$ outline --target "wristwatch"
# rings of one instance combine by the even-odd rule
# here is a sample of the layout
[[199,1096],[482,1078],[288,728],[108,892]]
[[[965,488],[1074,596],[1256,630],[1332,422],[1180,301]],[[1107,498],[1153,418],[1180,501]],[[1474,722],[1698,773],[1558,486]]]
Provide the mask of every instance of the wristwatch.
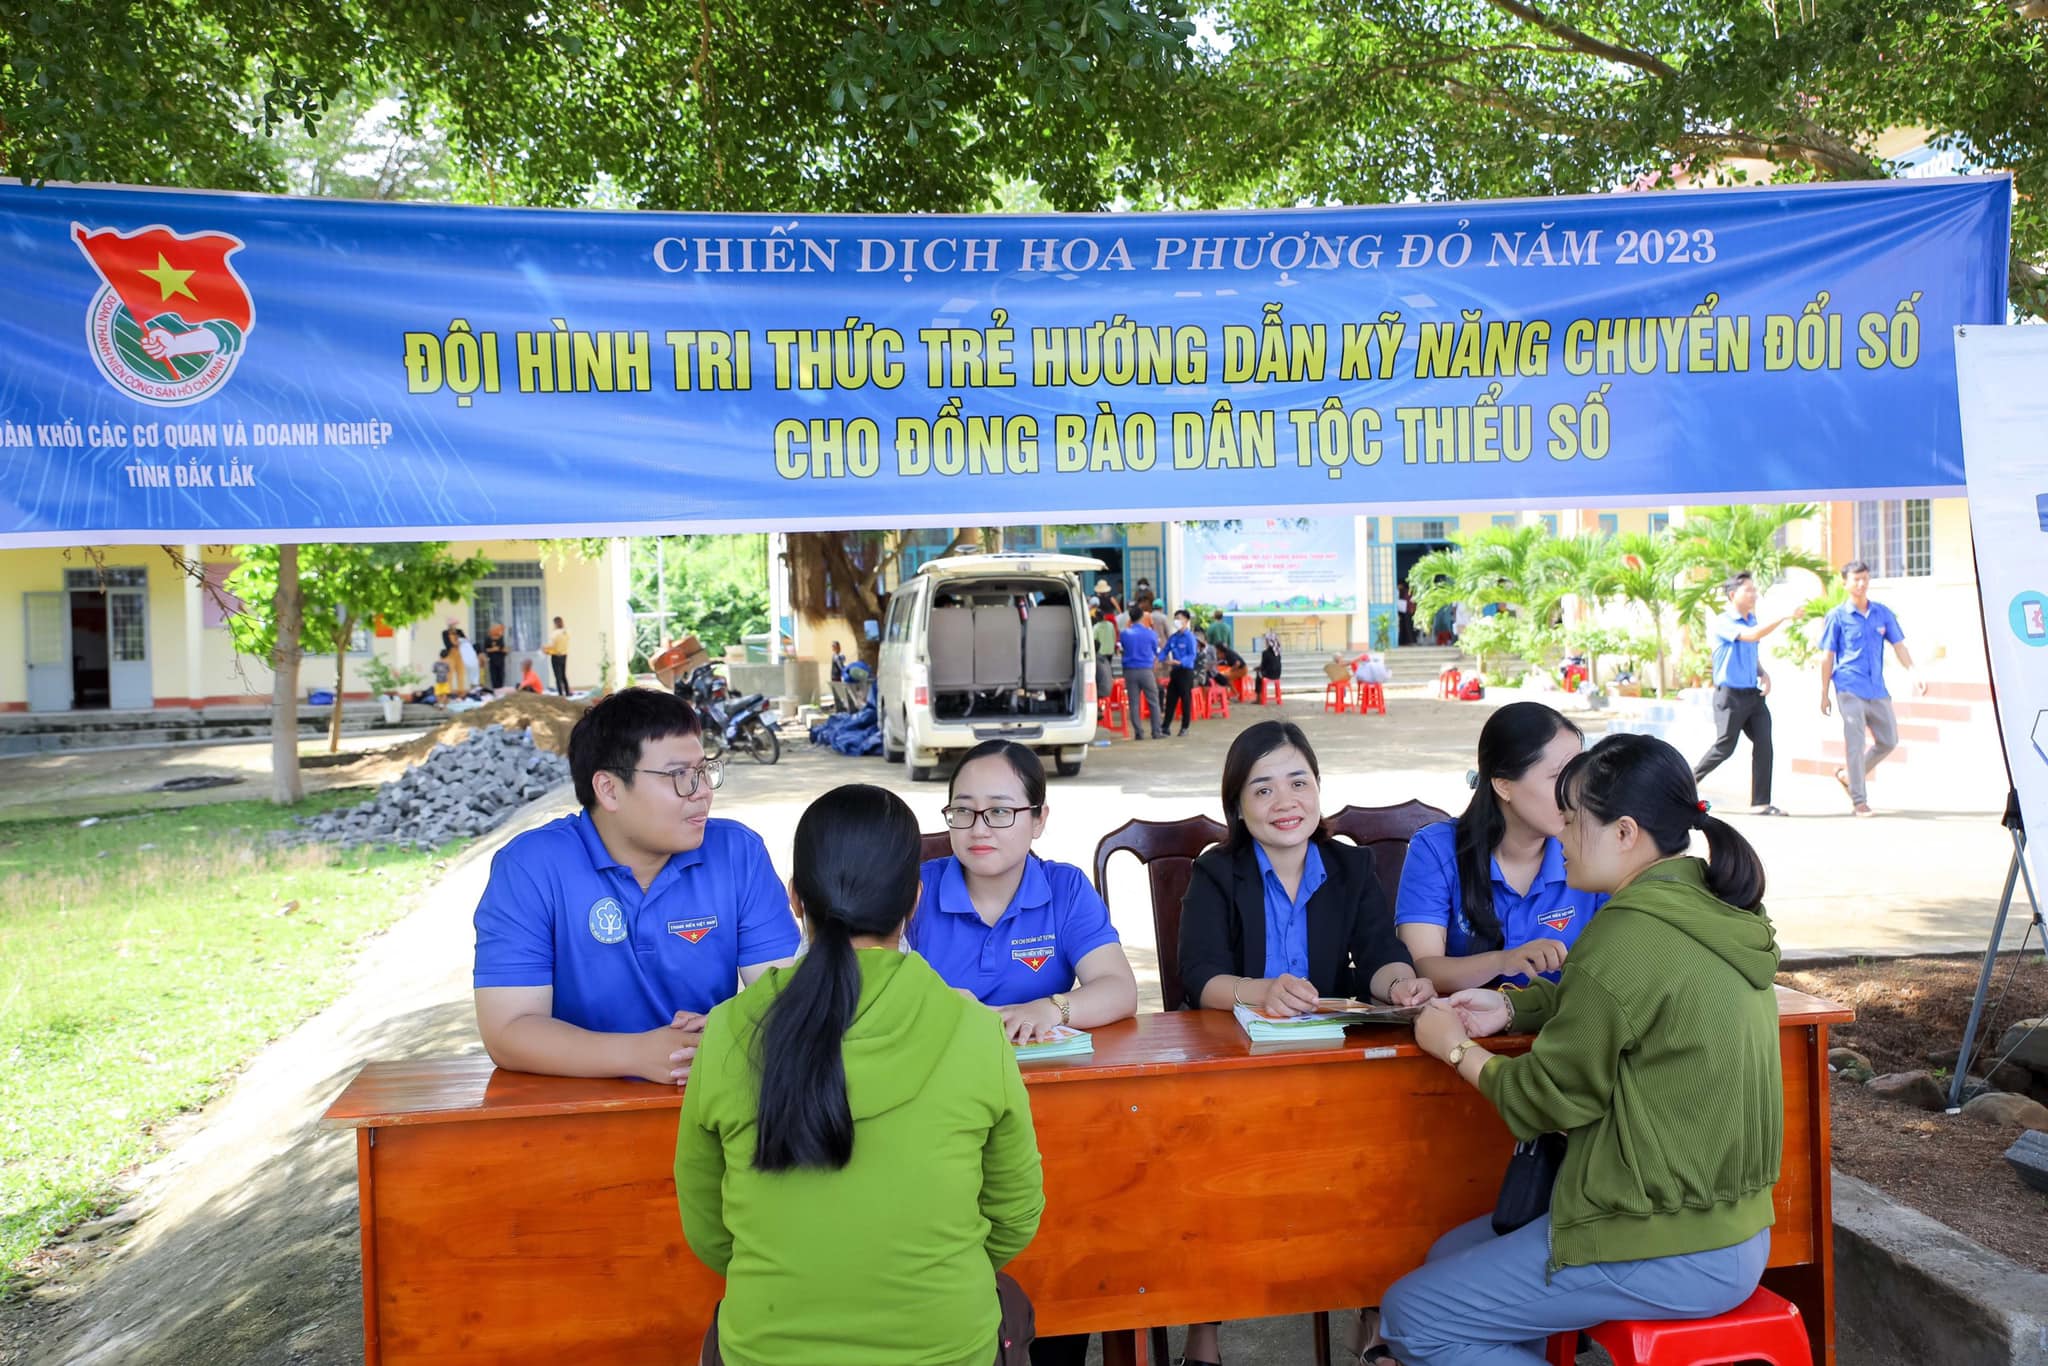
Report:
[[1453,1047],[1447,1055],[1446,1061],[1454,1069],[1458,1067],[1468,1052],[1477,1047],[1477,1041],[1467,1038]]
[[1054,993],[1048,998],[1058,1009],[1060,1013],[1060,1024],[1065,1025],[1070,1024],[1071,1012],[1071,997],[1062,993]]

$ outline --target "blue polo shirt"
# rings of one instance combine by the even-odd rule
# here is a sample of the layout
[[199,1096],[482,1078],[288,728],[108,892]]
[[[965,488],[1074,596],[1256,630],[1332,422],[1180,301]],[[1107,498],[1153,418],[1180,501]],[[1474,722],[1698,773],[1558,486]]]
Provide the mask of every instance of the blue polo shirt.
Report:
[[1307,846],[1302,874],[1296,893],[1291,899],[1262,846],[1254,845],[1263,888],[1266,929],[1266,952],[1261,976],[1272,978],[1287,973],[1308,980],[1309,964],[1306,930],[1306,907],[1314,894],[1328,878],[1319,849],[1312,840]]
[[1867,612],[1858,613],[1851,602],[1844,602],[1831,609],[1825,620],[1819,648],[1836,654],[1833,683],[1837,691],[1866,699],[1886,699],[1890,697],[1883,678],[1885,645],[1903,642],[1904,634],[1893,612],[1881,603],[1869,601]]
[[[1547,839],[1542,861],[1526,892],[1516,892],[1504,879],[1497,858],[1491,861],[1492,903],[1503,930],[1503,947],[1513,948],[1543,937],[1572,945],[1595,913],[1608,899],[1607,894],[1575,890],[1568,885],[1560,841]],[[1395,924],[1430,924],[1446,930],[1446,954],[1457,958],[1472,954],[1472,928],[1463,911],[1462,886],[1456,860],[1456,822],[1440,822],[1420,829],[1411,839],[1396,898]],[[1527,978],[1518,976],[1508,980],[1523,985]]]
[[597,1032],[639,1032],[669,1024],[677,1010],[704,1012],[737,993],[739,967],[793,956],[800,934],[761,837],[736,821],[710,819],[699,848],[671,856],[644,893],[628,867],[613,859],[587,814],[578,812],[519,835],[498,852],[476,913],[475,987],[551,986],[553,1017]]
[[1123,667],[1127,669],[1150,669],[1156,664],[1159,643],[1158,638],[1150,626],[1143,623],[1121,629],[1118,637],[1123,657]]
[[1714,686],[1753,689],[1759,686],[1758,660],[1759,642],[1738,640],[1737,632],[1757,625],[1756,615],[1738,616],[1731,609],[1716,619],[1713,630],[1712,675]]
[[1166,651],[1174,664],[1192,669],[1197,661],[1198,649],[1195,637],[1191,630],[1183,629],[1171,633],[1166,642]]
[[1015,1005],[1073,989],[1078,962],[1100,946],[1120,942],[1105,905],[1080,868],[1028,855],[1018,890],[993,926],[985,924],[973,906],[961,864],[951,855],[922,865],[922,896],[905,934],[906,944],[923,956],[949,985],[970,991],[987,1006]]

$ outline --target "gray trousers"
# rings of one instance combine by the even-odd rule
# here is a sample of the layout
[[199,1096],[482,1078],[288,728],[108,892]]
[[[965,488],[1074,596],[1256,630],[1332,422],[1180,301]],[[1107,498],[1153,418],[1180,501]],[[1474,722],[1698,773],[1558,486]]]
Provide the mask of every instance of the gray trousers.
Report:
[[[1836,706],[1843,724],[1845,761],[1850,800],[1856,805],[1867,805],[1866,782],[1868,774],[1897,747],[1897,730],[1891,701],[1887,698],[1865,698],[1837,691]],[[1864,745],[1866,727],[1871,741],[1866,751]]]
[[1124,673],[1128,703],[1128,717],[1134,741],[1143,738],[1140,702],[1141,695],[1150,705],[1150,732],[1153,739],[1161,738],[1163,734],[1163,710],[1159,683],[1155,670],[1150,666],[1143,668],[1125,668]]
[[1398,1280],[1381,1299],[1383,1335],[1405,1366],[1543,1366],[1545,1338],[1619,1318],[1661,1320],[1711,1317],[1737,1307],[1755,1291],[1768,1256],[1769,1229],[1729,1248],[1643,1260],[1568,1267],[1546,1274],[1549,1257],[1549,1214],[1502,1238],[1492,1233],[1490,1213],[1453,1230],[1438,1241],[1423,1267]]

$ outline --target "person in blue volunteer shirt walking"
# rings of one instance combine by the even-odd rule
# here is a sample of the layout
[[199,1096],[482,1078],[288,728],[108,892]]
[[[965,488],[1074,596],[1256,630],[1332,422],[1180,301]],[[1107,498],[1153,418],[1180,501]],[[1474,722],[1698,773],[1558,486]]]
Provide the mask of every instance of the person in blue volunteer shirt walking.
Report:
[[1190,614],[1186,609],[1174,613],[1174,629],[1167,639],[1164,647],[1172,665],[1167,687],[1167,729],[1171,730],[1175,713],[1179,716],[1178,736],[1186,736],[1192,717],[1192,698],[1195,668],[1199,652]]
[[1790,612],[1760,625],[1754,613],[1759,594],[1753,576],[1745,570],[1732,575],[1723,585],[1729,606],[1713,626],[1712,678],[1714,686],[1712,706],[1718,734],[1714,743],[1693,769],[1696,783],[1731,756],[1741,735],[1749,738],[1752,748],[1751,801],[1754,814],[1781,816],[1786,814],[1771,801],[1773,757],[1771,717],[1766,700],[1771,686],[1768,674],[1760,665],[1758,643],[1790,619]]
[[704,758],[698,715],[688,702],[665,691],[630,687],[590,707],[571,732],[568,759],[581,811],[515,837],[497,854],[475,916],[475,1001],[480,1035],[492,1060],[507,1069],[563,1076],[622,1076],[678,1084],[686,1079],[707,1012],[770,967],[792,963],[800,940],[784,889],[760,837],[742,825],[708,815],[723,769]]
[[1036,753],[1013,741],[988,740],[969,750],[954,773],[944,813],[954,853],[922,865],[922,896],[905,939],[948,983],[998,1011],[1013,1042],[1028,1042],[1066,1023],[1084,1030],[1130,1017],[1136,1012],[1136,980],[1104,903],[1080,868],[1041,859],[1030,851],[1048,821],[1045,772]]
[[[1899,622],[1889,607],[1869,599],[1870,570],[1866,562],[1852,559],[1841,569],[1849,599],[1828,612],[1821,635],[1821,715],[1838,708],[1843,726],[1845,762],[1834,775],[1847,794],[1857,817],[1870,817],[1866,785],[1868,774],[1897,747],[1896,723],[1884,677],[1884,646],[1889,642],[1903,667],[1914,669]],[[1925,695],[1926,682],[1915,677],[1915,695]],[[1871,743],[1865,750],[1866,729]]]
[[1568,951],[1607,896],[1573,889],[1567,884],[1560,837],[1565,819],[1555,800],[1556,776],[1583,748],[1583,733],[1567,717],[1538,702],[1513,702],[1495,712],[1481,729],[1474,794],[1461,817],[1425,827],[1412,836],[1396,899],[1395,925],[1418,970],[1444,994],[1501,981],[1520,986],[1538,974],[1555,980]]
[[1140,700],[1148,704],[1152,739],[1163,738],[1163,716],[1156,667],[1161,640],[1147,622],[1142,608],[1135,605],[1129,611],[1129,623],[1119,634],[1119,644],[1122,654],[1129,720],[1134,741],[1143,739]]

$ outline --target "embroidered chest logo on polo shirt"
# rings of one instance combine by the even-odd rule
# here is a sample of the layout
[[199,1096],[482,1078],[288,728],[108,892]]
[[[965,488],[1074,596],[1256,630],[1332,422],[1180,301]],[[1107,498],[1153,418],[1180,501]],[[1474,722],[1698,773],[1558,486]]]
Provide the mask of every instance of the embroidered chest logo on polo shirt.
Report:
[[719,919],[715,915],[668,921],[666,925],[666,932],[692,944],[697,944],[716,929]]
[[1050,934],[1015,939],[1011,940],[1011,956],[1013,961],[1020,962],[1036,972],[1055,955],[1055,936]]
[[626,939],[627,931],[622,905],[614,898],[606,896],[593,903],[589,911],[589,927],[592,937],[602,944],[614,944]]
[[1539,923],[1554,931],[1562,932],[1574,921],[1576,914],[1576,906],[1563,905],[1541,913],[1538,917]]

